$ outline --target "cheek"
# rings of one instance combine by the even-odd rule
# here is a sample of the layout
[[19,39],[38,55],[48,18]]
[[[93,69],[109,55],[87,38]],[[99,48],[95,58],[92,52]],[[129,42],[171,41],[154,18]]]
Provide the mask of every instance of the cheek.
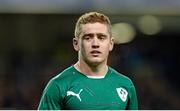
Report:
[[101,48],[101,51],[104,52],[104,56],[107,56],[109,52],[110,47],[107,45],[103,45],[105,46]]
[[80,46],[81,53],[85,54],[86,53],[88,52],[88,45],[89,44],[85,43],[82,42]]
[[105,45],[104,46],[104,50],[108,51],[107,52],[111,51],[112,47],[112,46],[109,42]]

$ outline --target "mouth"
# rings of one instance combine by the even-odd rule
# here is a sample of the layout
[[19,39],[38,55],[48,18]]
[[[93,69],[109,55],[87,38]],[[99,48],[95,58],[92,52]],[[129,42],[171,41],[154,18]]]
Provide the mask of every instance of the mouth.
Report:
[[92,56],[96,57],[100,55],[102,53],[100,51],[94,50],[90,52],[92,55]]

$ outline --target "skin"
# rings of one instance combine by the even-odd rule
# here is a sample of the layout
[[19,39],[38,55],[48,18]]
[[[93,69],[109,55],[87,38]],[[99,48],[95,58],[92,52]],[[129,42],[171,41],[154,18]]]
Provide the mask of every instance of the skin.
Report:
[[107,73],[108,69],[107,63],[109,52],[112,51],[113,47],[114,44],[113,39],[110,35],[108,31],[108,28],[106,24],[104,24],[96,22],[97,23],[90,23],[81,25],[82,29],[80,36],[78,37],[73,38],[73,44],[74,48],[78,53],[79,59],[78,57],[78,62],[74,65],[77,70],[86,75],[91,76],[103,76]]

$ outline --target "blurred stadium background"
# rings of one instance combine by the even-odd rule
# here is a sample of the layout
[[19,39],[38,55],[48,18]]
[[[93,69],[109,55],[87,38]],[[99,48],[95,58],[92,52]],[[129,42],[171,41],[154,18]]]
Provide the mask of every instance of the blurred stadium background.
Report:
[[43,90],[49,79],[57,74],[70,65],[76,62],[77,58],[77,54],[72,47],[72,40],[75,23],[79,16],[83,13],[89,11],[97,11],[102,12],[109,16],[113,25],[113,33],[117,43],[114,50],[111,54],[108,62],[111,66],[132,79],[136,87],[139,103],[139,109],[180,109],[180,76],[179,74],[180,58],[179,48],[180,44],[180,0],[106,0],[100,1],[102,0],[0,0],[0,109],[37,109],[38,104]]

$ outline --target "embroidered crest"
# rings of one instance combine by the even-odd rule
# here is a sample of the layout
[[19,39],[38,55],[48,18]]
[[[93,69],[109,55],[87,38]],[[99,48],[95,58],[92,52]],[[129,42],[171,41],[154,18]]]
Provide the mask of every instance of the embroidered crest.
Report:
[[126,101],[128,96],[128,92],[126,91],[127,90],[121,87],[120,88],[116,88],[118,94],[121,100],[124,102]]

